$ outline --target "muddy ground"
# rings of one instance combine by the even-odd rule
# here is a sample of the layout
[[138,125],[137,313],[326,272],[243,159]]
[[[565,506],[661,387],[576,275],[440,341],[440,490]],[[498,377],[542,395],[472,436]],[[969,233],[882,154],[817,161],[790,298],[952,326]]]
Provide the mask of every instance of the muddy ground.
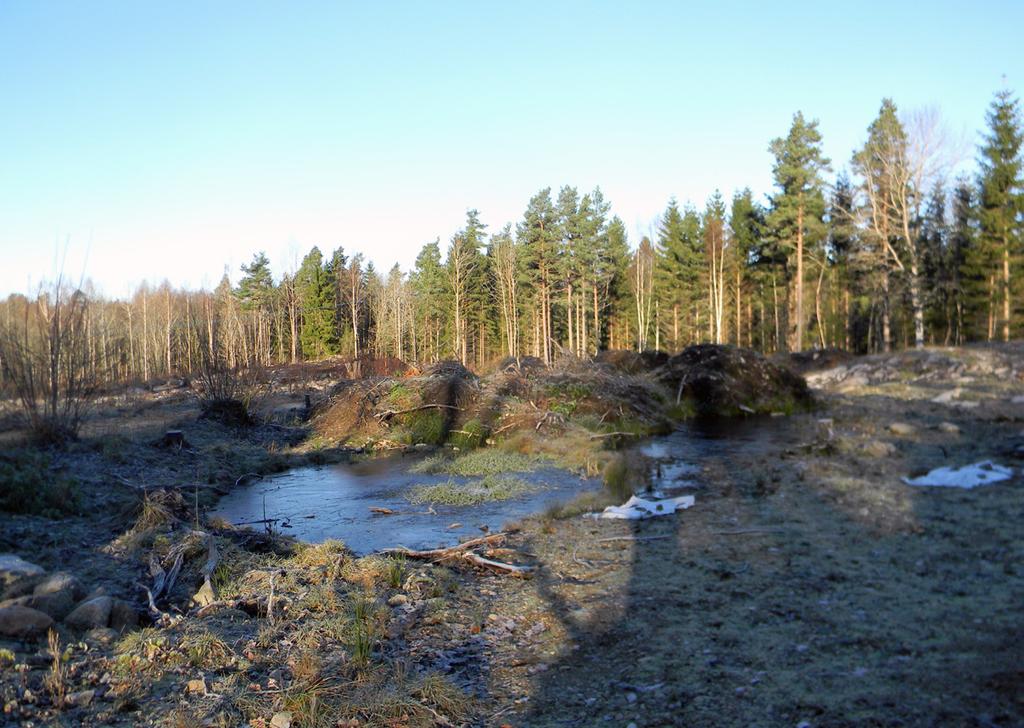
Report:
[[[75,476],[83,514],[65,518],[1,514],[0,547],[52,571],[71,570],[87,585],[136,605],[146,626],[148,609],[138,582],[149,583],[148,562],[185,551],[183,572],[155,624],[119,634],[104,628],[82,631],[60,626],[60,689],[45,637],[0,641],[0,724],[23,725],[383,725],[1010,726],[1024,724],[1024,494],[1020,472],[1024,458],[1024,351],[1016,346],[903,354],[798,365],[815,389],[817,409],[784,417],[787,443],[743,442],[703,460],[696,506],[675,516],[631,523],[539,515],[514,526],[513,533],[486,553],[495,559],[537,567],[529,579],[514,578],[455,564],[380,557],[354,558],[339,543],[307,548],[267,534],[206,522],[204,509],[239,477],[346,454],[314,439],[293,416],[303,405],[303,390],[280,391],[265,406],[267,425],[241,430],[195,419],[198,410],[187,394],[170,392],[98,411],[81,443],[52,459],[53,473]],[[1015,467],[1013,480],[972,490],[908,488],[900,477],[985,459]],[[222,605],[200,613],[187,602],[200,583],[206,553],[200,533],[215,535],[221,558],[214,580]],[[155,448],[150,442],[178,424],[191,445],[185,450]],[[174,496],[150,496],[143,510],[137,486],[182,486]],[[634,448],[626,450],[637,489],[646,464]]]

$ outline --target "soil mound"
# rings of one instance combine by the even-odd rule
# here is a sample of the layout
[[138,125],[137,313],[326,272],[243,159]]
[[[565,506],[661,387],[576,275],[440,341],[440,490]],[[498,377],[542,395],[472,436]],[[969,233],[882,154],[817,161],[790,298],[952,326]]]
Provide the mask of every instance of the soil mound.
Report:
[[598,353],[594,359],[595,362],[609,366],[618,371],[630,374],[649,372],[666,364],[670,357],[665,351],[647,350],[638,353],[630,350],[606,350]]
[[666,385],[675,396],[676,403],[691,410],[697,415],[730,416],[742,414],[781,412],[787,413],[810,406],[812,398],[805,380],[785,367],[770,362],[762,355],[752,350],[725,345],[703,344],[689,347],[679,354],[670,358],[655,374],[656,379]]

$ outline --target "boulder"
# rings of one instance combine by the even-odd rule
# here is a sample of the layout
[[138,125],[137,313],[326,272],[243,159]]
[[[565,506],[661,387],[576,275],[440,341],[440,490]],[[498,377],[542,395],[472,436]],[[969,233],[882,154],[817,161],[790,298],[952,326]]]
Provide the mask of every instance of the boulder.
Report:
[[40,594],[32,594],[5,600],[0,603],[0,607],[11,606],[23,606],[43,612],[55,620],[61,620],[70,613],[77,601],[69,590],[55,592]]
[[879,440],[871,440],[863,444],[861,449],[866,455],[877,458],[890,457],[896,453],[896,447],[891,443]]
[[114,598],[112,602],[109,618],[109,627],[120,633],[134,629],[139,626],[139,615],[137,610],[130,604],[123,600]]
[[913,425],[901,422],[895,422],[890,424],[888,428],[890,432],[898,436],[907,437],[914,435],[916,430]]
[[38,595],[44,595],[67,591],[76,602],[82,599],[86,596],[86,591],[81,581],[74,575],[64,572],[56,572],[45,577],[34,586],[33,594]]
[[34,637],[45,633],[53,626],[54,622],[52,618],[43,612],[21,605],[0,606],[0,635],[13,638],[21,638]]
[[108,626],[114,601],[112,597],[106,596],[97,596],[82,602],[77,606],[73,610],[64,620],[66,624],[74,628],[84,630]]
[[15,582],[27,577],[36,577],[41,576],[46,572],[43,568],[25,560],[14,554],[6,553],[0,555],[0,581],[5,587]]

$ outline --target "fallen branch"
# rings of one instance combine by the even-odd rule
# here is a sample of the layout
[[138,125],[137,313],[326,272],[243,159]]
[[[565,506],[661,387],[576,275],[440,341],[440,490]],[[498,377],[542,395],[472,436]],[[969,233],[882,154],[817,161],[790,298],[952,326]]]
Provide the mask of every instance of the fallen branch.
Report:
[[478,566],[484,567],[518,576],[524,576],[535,569],[531,566],[520,566],[492,560],[481,556],[473,552],[466,552],[461,554],[460,558]]
[[675,534],[664,534],[666,535],[648,536],[639,537],[637,536],[622,536],[602,538],[597,540],[598,543],[621,541],[627,541],[642,542],[669,539],[674,537]]
[[257,479],[262,480],[264,476],[260,474],[256,473],[245,473],[237,478],[235,482],[235,487],[238,487],[244,479],[249,478],[253,478]]
[[768,534],[774,534],[785,533],[785,529],[759,528],[751,528],[749,529],[743,529],[728,531],[713,531],[713,535],[726,535],[730,536],[737,535]]
[[381,554],[399,554],[410,558],[428,560],[445,558],[482,545],[489,545],[505,539],[508,535],[505,531],[485,536],[471,539],[451,547],[418,551],[401,547],[382,550]]

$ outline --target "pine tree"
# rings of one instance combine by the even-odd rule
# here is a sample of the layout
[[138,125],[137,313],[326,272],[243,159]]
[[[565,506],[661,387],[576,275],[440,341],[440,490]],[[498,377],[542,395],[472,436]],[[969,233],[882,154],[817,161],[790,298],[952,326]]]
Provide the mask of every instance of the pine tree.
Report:
[[990,106],[986,119],[988,130],[980,150],[979,202],[980,244],[992,249],[999,269],[996,275],[999,285],[995,293],[993,303],[999,305],[999,317],[1004,341],[1010,340],[1015,298],[1010,285],[1017,279],[1013,274],[1019,264],[1022,244],[1022,216],[1024,212],[1024,182],[1021,151],[1024,135],[1019,104],[1008,89],[997,93]]
[[779,191],[772,199],[772,210],[768,218],[776,245],[785,255],[787,280],[793,280],[795,289],[791,297],[792,319],[788,323],[790,348],[800,350],[805,345],[804,282],[804,262],[805,250],[824,236],[825,230],[823,218],[825,208],[822,175],[829,167],[830,161],[821,153],[821,139],[817,121],[806,122],[801,112],[797,112],[787,137],[773,139],[769,148],[774,157],[773,176]]
[[241,266],[243,275],[236,293],[242,309],[250,314],[251,322],[251,351],[254,361],[266,364],[270,362],[270,328],[269,315],[274,295],[274,286],[268,258],[264,253],[257,253],[250,264]]

